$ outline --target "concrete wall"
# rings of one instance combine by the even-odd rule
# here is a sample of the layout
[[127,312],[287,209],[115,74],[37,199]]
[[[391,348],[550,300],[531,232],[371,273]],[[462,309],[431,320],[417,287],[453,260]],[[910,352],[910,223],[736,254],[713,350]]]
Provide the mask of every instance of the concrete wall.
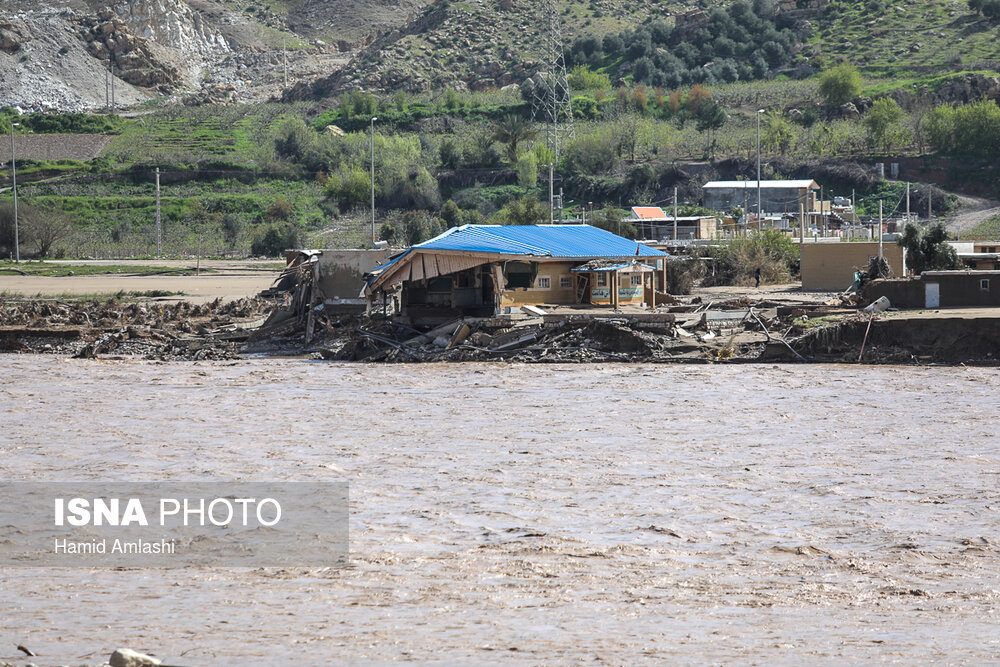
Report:
[[884,295],[894,307],[923,309],[927,307],[926,300],[927,285],[936,283],[939,287],[940,307],[993,307],[1000,306],[1000,271],[930,271],[921,275],[919,279],[907,280],[889,280],[875,281],[869,286],[868,295],[872,301]]
[[320,275],[319,286],[324,297],[328,299],[358,299],[363,286],[363,274],[385,262],[392,253],[389,249],[365,250],[347,250],[327,249],[322,251],[319,262],[320,266]]
[[[854,271],[867,269],[869,258],[878,255],[878,242],[850,242],[816,243],[807,240],[801,247],[801,265],[802,289],[809,291],[842,291],[852,285]],[[894,243],[883,243],[883,255],[889,263],[893,277],[905,277],[904,251],[902,247]]]

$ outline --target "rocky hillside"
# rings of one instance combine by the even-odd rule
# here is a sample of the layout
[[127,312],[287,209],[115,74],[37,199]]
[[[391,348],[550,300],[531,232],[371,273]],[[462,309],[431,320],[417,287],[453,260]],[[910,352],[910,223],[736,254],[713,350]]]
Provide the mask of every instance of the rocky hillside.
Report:
[[[331,100],[344,91],[363,89],[378,93],[455,89],[482,90],[518,84],[535,71],[541,48],[539,1],[535,0],[293,0],[266,3],[260,0],[3,0],[0,16],[0,103],[35,109],[78,110],[106,105],[105,81],[113,67],[116,103],[129,106],[156,97],[190,104],[206,101]],[[797,41],[778,71],[813,72],[845,58],[873,76],[904,80],[952,71],[996,69],[1000,56],[995,23],[971,10],[962,0],[909,0],[894,6],[887,0],[754,0],[795,18]],[[659,22],[672,27],[677,21],[700,17],[703,35],[690,42],[705,52],[712,37],[712,5],[732,3],[724,0],[558,0],[565,45],[585,36],[599,40],[608,35],[621,35],[623,52],[628,53],[630,31]],[[603,63],[613,80],[630,73],[633,56]],[[717,60],[715,51],[688,63],[689,71]],[[665,60],[676,55],[658,47],[650,57]]]
[[[413,92],[451,88],[459,90],[483,90],[517,84],[535,72],[542,49],[541,27],[543,23],[538,2],[526,0],[437,0],[419,17],[394,31],[384,34],[358,53],[349,65],[325,78],[300,85],[287,93],[286,99],[319,99],[335,96],[346,90],[363,89],[375,92],[402,90]],[[594,33],[600,35],[635,27],[651,19],[668,18],[673,9],[682,5],[654,0],[565,0],[559,3],[564,42],[567,47],[578,35]]]
[[281,14],[250,0],[44,0],[40,3],[26,0],[5,0],[0,18],[0,105],[12,105],[27,109],[77,110],[102,107],[108,102],[110,86],[105,83],[113,71],[116,104],[126,107],[154,97],[174,96],[180,101],[262,101],[279,94],[284,87],[286,68],[288,83],[317,78],[345,64],[349,54],[374,40],[379,35],[416,18],[426,3],[422,0],[401,0],[386,8],[374,0],[310,0],[286,3]]

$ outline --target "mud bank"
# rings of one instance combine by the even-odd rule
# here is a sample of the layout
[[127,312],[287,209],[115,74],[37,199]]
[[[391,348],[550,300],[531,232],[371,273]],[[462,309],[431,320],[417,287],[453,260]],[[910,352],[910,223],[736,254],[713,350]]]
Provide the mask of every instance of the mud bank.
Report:
[[[1000,365],[1000,312],[994,317],[963,317],[951,316],[945,311],[936,316],[916,318],[889,315],[884,317],[855,316],[833,324],[819,327],[805,333],[794,341],[793,346],[798,353],[812,360],[824,362],[857,362],[877,364],[913,364],[922,365],[932,363],[978,365]],[[778,346],[769,346],[766,355],[767,360],[789,360],[788,351]]]

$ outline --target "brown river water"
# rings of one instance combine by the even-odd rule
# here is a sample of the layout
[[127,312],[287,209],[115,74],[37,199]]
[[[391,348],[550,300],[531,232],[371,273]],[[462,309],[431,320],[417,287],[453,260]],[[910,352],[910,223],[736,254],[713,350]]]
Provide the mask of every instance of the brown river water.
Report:
[[350,480],[350,566],[316,570],[0,569],[0,661],[27,662],[13,647],[22,643],[38,653],[37,665],[98,663],[119,645],[150,652],[178,665],[381,663],[403,661],[444,664],[715,663],[1000,663],[1000,449],[997,442],[1000,380],[992,369],[807,365],[660,366],[638,365],[352,365],[289,360],[158,364],[0,355],[0,467],[6,480]]

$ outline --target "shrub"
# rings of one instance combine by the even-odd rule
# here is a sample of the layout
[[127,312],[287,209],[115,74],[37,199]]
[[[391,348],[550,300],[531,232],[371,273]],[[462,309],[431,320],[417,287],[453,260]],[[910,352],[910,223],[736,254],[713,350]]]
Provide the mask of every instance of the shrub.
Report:
[[756,270],[760,269],[763,283],[781,283],[790,281],[792,270],[798,258],[798,248],[791,239],[778,230],[766,230],[749,236],[731,239],[715,252],[714,271],[703,280],[705,285],[732,285],[747,286],[751,284]]
[[828,70],[821,75],[819,87],[819,92],[828,107],[838,107],[854,98],[861,92],[862,86],[861,76],[856,68],[849,63],[843,63]]
[[610,78],[607,74],[595,72],[589,67],[585,65],[578,65],[572,69],[568,77],[568,82],[571,89],[579,91],[586,91],[603,89],[607,89],[611,87],[611,83]]
[[256,256],[276,257],[282,255],[286,249],[293,249],[300,245],[298,230],[293,225],[288,224],[280,226],[273,225],[266,228],[255,238],[251,245],[251,253]]
[[616,142],[605,132],[595,132],[595,133],[578,137],[565,148],[565,169],[572,174],[593,174],[600,173],[610,170],[614,165],[616,149]]
[[338,170],[329,175],[324,185],[327,197],[333,201],[342,212],[370,203],[371,186],[370,173],[356,164],[342,165]]

